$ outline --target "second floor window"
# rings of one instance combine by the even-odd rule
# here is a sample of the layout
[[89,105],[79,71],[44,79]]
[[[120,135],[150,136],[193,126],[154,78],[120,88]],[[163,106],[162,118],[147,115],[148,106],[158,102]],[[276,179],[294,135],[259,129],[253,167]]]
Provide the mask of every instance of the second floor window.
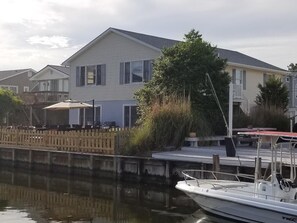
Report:
[[152,77],[152,60],[142,60],[138,61],[134,61],[130,62],[120,63],[120,84],[126,84],[135,83],[148,82]]
[[104,64],[102,65],[98,65],[84,66],[76,67],[76,86],[95,85],[105,85],[106,83],[106,65]]
[[237,69],[233,69],[232,72],[232,83],[239,86],[242,86],[242,89],[245,90],[246,90],[246,72],[245,70]]

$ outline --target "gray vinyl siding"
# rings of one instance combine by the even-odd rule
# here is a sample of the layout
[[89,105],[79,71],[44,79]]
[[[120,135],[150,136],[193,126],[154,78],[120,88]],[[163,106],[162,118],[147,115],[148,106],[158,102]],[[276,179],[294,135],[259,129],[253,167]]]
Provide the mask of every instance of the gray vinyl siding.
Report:
[[11,77],[4,80],[0,81],[0,85],[5,85],[18,86],[18,92],[19,94],[23,93],[25,85],[26,86],[28,86],[31,91],[33,84],[30,80],[29,82],[28,72],[27,72],[20,74],[16,76]]
[[[136,105],[136,101],[134,100],[116,100],[114,101],[95,101],[95,107],[100,106],[101,108],[101,122],[109,122],[113,121],[116,122],[116,126],[123,127],[123,113],[124,105]],[[78,109],[69,112],[69,118],[70,124],[78,124],[79,117],[78,119],[79,110]]]
[[[70,98],[78,100],[89,100],[94,99],[98,101],[128,100],[132,100],[134,96],[134,92],[143,87],[144,83],[143,82],[127,84],[119,84],[126,80],[120,79],[120,64],[124,62],[144,60],[151,60],[160,56],[160,51],[154,50],[129,39],[118,35],[114,33],[110,33],[104,38],[70,63],[71,74],[70,79]],[[106,64],[106,72],[105,85],[81,86],[77,88],[76,77],[76,67],[92,65],[97,65],[100,64]]]

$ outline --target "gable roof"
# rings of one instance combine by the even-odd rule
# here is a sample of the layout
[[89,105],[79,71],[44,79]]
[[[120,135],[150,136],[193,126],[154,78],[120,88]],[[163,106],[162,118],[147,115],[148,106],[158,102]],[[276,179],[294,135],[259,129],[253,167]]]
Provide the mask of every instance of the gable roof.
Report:
[[225,49],[217,48],[218,56],[223,59],[227,59],[228,63],[240,65],[245,65],[253,67],[263,68],[265,69],[279,71],[284,72],[288,72],[285,70],[280,68],[262,61],[239,52]]
[[[109,28],[104,32],[77,52],[61,64],[67,65],[74,59],[91,47],[110,32],[113,32],[126,37],[140,43],[157,50],[160,51],[164,48],[171,47],[176,44],[180,42],[180,41],[169,39],[154,36],[145,34],[128,31],[114,28]],[[244,54],[239,52],[225,49],[217,48],[218,56],[223,59],[227,59],[228,64],[240,65],[244,65],[255,68],[258,68],[270,71],[278,71],[284,73],[287,71],[280,68],[262,61]]]
[[114,30],[121,33],[138,40],[149,45],[161,50],[164,48],[172,47],[174,45],[180,42],[180,41],[153,36],[144,34],[138,33],[133,32],[119,29],[111,28]]
[[28,69],[24,69],[8,70],[0,71],[0,81],[1,81],[17,76],[26,72],[32,72],[32,75],[37,72],[30,68]]
[[70,73],[70,67],[61,66],[53,65],[48,65],[46,66],[39,71],[33,76],[29,79],[32,81],[38,80],[38,78],[41,74],[42,76],[43,71],[50,69],[50,70],[54,70],[61,74],[63,78],[65,78],[69,77]]
[[70,74],[70,67],[63,66],[51,65],[47,65],[50,67],[63,73],[69,76]]

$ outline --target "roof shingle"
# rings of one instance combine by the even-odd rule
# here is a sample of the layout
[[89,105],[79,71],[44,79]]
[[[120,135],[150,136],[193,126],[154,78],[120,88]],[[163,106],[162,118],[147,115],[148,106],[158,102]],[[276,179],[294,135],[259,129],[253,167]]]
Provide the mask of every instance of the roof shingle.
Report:
[[[268,69],[279,71],[287,71],[285,70],[280,68],[262,61],[252,57],[236,51],[228,50],[220,48],[217,48],[219,57],[223,59],[227,59],[228,62],[247,65],[250,66]],[[112,28],[113,29],[124,34],[129,36],[161,50],[167,47],[171,47],[176,44],[180,42],[180,41],[169,39],[154,36],[123,30]]]

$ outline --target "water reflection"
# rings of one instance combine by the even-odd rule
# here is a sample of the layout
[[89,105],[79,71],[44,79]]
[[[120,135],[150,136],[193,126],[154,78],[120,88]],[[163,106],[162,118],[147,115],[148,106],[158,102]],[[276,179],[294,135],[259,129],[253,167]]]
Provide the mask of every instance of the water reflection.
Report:
[[164,186],[154,186],[135,183],[118,183],[112,180],[87,178],[83,179],[71,176],[52,174],[39,173],[35,172],[27,173],[23,170],[17,169],[9,169],[0,166],[0,222],[13,223],[21,222],[24,223],[50,223],[71,222],[84,223],[88,222],[97,223],[160,223],[179,223],[224,222],[220,219],[216,219],[210,216],[205,215],[201,210],[195,211],[199,208],[193,201],[181,192],[173,188],[169,188]]
[[127,222],[139,223],[137,222],[150,223],[159,222],[166,223],[183,222],[197,207],[194,202],[182,193],[172,188],[139,184],[135,183],[118,183],[114,181],[105,179],[90,179],[92,178],[81,179],[69,176],[52,174],[48,175],[43,173],[28,173],[19,169],[12,170],[0,167],[0,222],[20,222],[24,223],[31,222],[50,223],[59,222],[86,222],[123,223]]

